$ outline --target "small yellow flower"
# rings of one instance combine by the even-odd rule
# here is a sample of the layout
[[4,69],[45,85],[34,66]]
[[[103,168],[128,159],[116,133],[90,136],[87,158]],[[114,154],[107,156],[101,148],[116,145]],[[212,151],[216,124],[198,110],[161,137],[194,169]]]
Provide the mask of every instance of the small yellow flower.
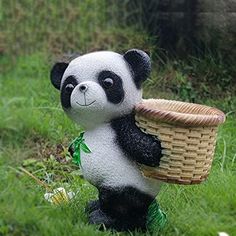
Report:
[[73,192],[66,192],[66,190],[62,187],[60,187],[55,189],[54,188],[53,193],[45,193],[44,196],[45,199],[53,204],[57,205],[69,202],[69,200],[71,200],[75,195],[75,193]]

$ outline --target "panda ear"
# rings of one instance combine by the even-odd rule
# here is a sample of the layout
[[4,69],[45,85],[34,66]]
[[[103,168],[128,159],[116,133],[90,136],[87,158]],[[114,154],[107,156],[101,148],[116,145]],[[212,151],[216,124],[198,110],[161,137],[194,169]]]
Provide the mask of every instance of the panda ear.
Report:
[[68,66],[68,63],[63,62],[59,62],[55,64],[52,68],[50,74],[51,83],[53,84],[56,89],[60,90],[60,88],[61,80],[65,71]]
[[150,58],[144,51],[136,49],[130,49],[132,50],[128,50],[124,55],[125,60],[127,61],[131,68],[133,72],[134,76],[134,81],[136,85],[136,86],[139,90],[141,87],[142,82],[146,80],[148,77],[151,71],[151,62]]

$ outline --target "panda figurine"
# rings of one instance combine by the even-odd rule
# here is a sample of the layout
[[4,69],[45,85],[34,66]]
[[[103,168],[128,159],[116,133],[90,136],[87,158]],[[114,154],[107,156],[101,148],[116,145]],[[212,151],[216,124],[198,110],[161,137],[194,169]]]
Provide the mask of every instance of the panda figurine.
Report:
[[148,78],[151,68],[151,64],[149,56],[143,51],[136,49],[131,49],[123,55],[109,51],[101,51],[89,53],[78,57],[74,59],[69,63],[60,62],[55,64],[51,71],[51,81],[55,88],[60,90],[61,102],[63,108],[66,114],[74,121],[85,129],[84,140],[91,152],[87,153],[81,152],[81,162],[80,166],[84,177],[87,180],[98,189],[99,195],[99,199],[88,203],[86,210],[90,223],[93,224],[103,225],[107,228],[123,231],[138,229],[145,230],[148,210],[149,206],[155,199],[160,187],[160,182],[143,176],[139,168],[139,164],[144,164],[148,166],[158,166],[162,155],[162,148],[159,140],[148,134],[143,133],[135,124],[134,111],[134,106],[142,101],[142,93],[141,84]]

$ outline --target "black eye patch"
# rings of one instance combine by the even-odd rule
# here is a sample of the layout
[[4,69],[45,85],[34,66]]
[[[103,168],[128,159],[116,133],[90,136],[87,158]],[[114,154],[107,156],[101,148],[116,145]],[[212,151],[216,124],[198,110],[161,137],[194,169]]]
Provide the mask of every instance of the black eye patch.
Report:
[[100,85],[104,90],[106,94],[108,101],[115,104],[119,104],[124,98],[124,93],[122,79],[116,74],[110,71],[105,70],[101,72],[100,72],[98,76],[98,81]]
[[77,82],[75,77],[74,76],[70,76],[66,78],[62,86],[61,91],[61,101],[62,107],[67,108],[71,107],[70,99],[72,91],[73,91],[73,89],[77,86],[78,82]]

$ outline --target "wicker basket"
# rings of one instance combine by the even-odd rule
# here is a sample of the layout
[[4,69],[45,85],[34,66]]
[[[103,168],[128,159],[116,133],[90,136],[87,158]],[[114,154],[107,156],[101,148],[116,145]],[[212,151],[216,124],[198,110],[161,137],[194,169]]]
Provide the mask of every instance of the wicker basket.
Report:
[[210,170],[213,158],[217,133],[217,126],[225,121],[225,117],[224,113],[217,109],[203,105],[159,99],[148,99],[137,105],[135,109],[136,113],[135,117],[137,125],[141,128],[142,131],[158,137],[161,142],[163,155],[161,159],[159,167],[149,167],[141,164],[141,170],[145,176],[171,183],[186,184],[196,184],[200,183],[206,179]]

